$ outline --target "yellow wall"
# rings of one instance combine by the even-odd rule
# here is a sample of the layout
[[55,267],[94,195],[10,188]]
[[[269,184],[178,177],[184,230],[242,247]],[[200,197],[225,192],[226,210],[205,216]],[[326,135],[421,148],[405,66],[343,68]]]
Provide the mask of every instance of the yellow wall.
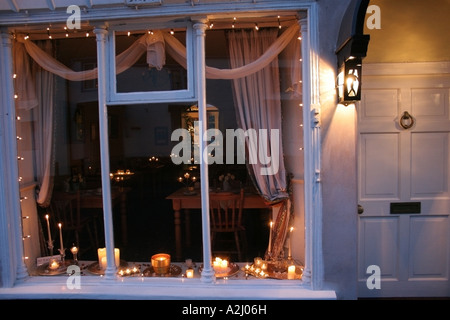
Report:
[[[370,41],[368,49],[367,56],[364,60],[365,63],[388,62],[417,62],[440,61],[450,61],[450,0],[433,0],[429,1],[421,0],[371,0],[369,5],[376,5],[380,7],[381,15],[381,29],[375,29],[369,30],[366,23],[364,33],[370,35]],[[366,19],[371,15],[366,14]]]

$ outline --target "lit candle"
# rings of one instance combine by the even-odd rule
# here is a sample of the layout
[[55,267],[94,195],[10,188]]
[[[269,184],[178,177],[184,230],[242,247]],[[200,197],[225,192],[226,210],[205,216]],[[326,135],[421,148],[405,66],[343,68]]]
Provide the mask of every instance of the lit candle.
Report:
[[272,229],[273,223],[271,220],[270,224],[269,237],[269,243],[268,250],[269,254],[271,253],[272,239]]
[[168,273],[170,268],[171,258],[169,254],[161,253],[157,254],[156,254],[151,257],[151,263],[154,270],[157,274],[164,274]]
[[193,278],[194,276],[194,270],[190,268],[186,270],[186,277],[189,278]]
[[60,263],[55,259],[51,259],[53,260],[50,260],[49,267],[49,269],[54,270],[58,269],[60,267]]
[[224,273],[226,273],[228,270],[228,262],[226,259],[222,259],[216,256],[215,261],[213,261],[213,268],[215,272],[219,274]]
[[59,226],[60,240],[60,251],[62,255],[64,248],[63,242],[62,229],[62,224],[60,223],[57,225]]
[[78,253],[78,248],[75,246],[73,246],[70,250],[73,255],[74,253],[74,255]]
[[106,256],[105,256],[101,258],[100,266],[101,270],[106,270],[107,266],[107,260]]
[[98,248],[97,253],[98,251],[98,263],[100,268],[103,269],[102,266],[102,259],[105,258],[105,263],[106,261],[106,248]]
[[290,229],[289,244],[288,258],[291,258],[292,256],[292,251],[291,253],[292,245],[292,232],[294,228],[292,226]]
[[[99,265],[102,270],[105,270],[107,266],[106,248],[99,248],[98,251],[98,255]],[[114,253],[115,263],[118,268],[120,265],[120,249],[116,248],[114,249]]]
[[114,250],[115,263],[116,267],[119,267],[120,265],[120,249],[116,248]]
[[50,229],[49,220],[49,216],[48,213],[45,217],[47,222],[48,234],[48,241],[50,245],[52,242]]
[[295,265],[292,265],[288,267],[288,279],[290,280],[295,279],[295,269],[296,271],[295,267],[296,269]]

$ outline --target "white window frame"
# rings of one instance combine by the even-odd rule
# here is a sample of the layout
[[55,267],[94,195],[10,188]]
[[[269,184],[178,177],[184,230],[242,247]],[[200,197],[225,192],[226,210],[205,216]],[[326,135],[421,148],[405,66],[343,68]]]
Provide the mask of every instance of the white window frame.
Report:
[[[108,30],[107,52],[108,58],[108,86],[107,101],[108,105],[152,103],[177,102],[191,102],[196,100],[196,85],[194,80],[196,77],[193,58],[194,56],[194,51],[192,23],[187,21],[183,22],[179,22],[152,24],[114,23],[108,23]],[[160,91],[136,92],[117,92],[117,86],[116,63],[115,58],[116,54],[115,49],[115,35],[117,31],[151,30],[166,29],[169,28],[186,28],[186,34],[187,70],[187,89]]]
[[[58,298],[75,296],[81,298],[106,298],[115,297],[144,299],[187,297],[195,299],[218,297],[243,298],[277,298],[281,299],[316,298],[335,299],[334,291],[322,290],[323,277],[322,238],[322,201],[320,181],[320,133],[319,75],[318,6],[315,1],[308,1],[300,4],[296,1],[273,1],[273,3],[254,4],[246,9],[244,4],[243,11],[272,10],[278,5],[284,10],[295,10],[299,12],[299,20],[302,30],[303,84],[303,119],[305,124],[304,129],[305,169],[304,175],[305,219],[305,267],[302,285],[292,282],[267,279],[249,282],[245,280],[217,281],[205,285],[202,281],[191,281],[187,287],[183,278],[161,279],[118,278],[114,276],[115,266],[108,265],[105,277],[84,277],[82,289],[77,292],[70,292],[60,281],[65,277],[28,277],[23,258],[23,254],[20,206],[18,189],[5,187],[17,184],[17,153],[15,119],[15,112],[12,83],[11,37],[7,32],[1,30],[0,58],[0,81],[2,93],[0,146],[3,151],[0,167],[4,182],[0,185],[0,264],[0,297],[27,298]],[[107,67],[109,62],[105,60],[98,60],[99,76],[99,95],[103,93],[99,102],[100,126],[100,134],[103,139],[108,136],[107,127]],[[108,256],[113,257],[112,217],[106,224],[105,239]],[[106,30],[101,28],[96,40],[104,44],[98,46],[98,56],[106,57]],[[108,186],[103,193],[105,216],[111,215],[111,194]],[[103,155],[102,166],[102,177],[104,185],[109,185],[109,163]],[[197,89],[197,93],[205,90],[204,78]],[[100,151],[104,155],[109,154],[107,142]],[[204,67],[197,65],[196,72],[198,77]],[[205,96],[197,96],[200,105]],[[60,21],[67,19],[63,14]],[[112,264],[115,259],[108,259]],[[110,101],[113,105],[117,101]]]

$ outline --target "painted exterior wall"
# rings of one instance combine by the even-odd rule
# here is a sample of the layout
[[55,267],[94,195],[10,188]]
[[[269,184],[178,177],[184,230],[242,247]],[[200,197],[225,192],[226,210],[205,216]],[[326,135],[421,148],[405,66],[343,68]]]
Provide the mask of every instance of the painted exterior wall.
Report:
[[[335,53],[339,29],[343,15],[350,0],[335,1],[331,0],[319,0],[319,25],[320,59],[319,63],[320,77],[320,95],[322,142],[322,164],[321,180],[323,196],[323,219],[319,222],[323,224],[322,236],[324,280],[323,289],[331,289],[336,291],[338,299],[353,299],[357,298],[356,283],[357,212],[356,156],[356,117],[355,110],[350,107],[344,109],[337,105],[337,100],[335,87],[336,71],[336,57]],[[47,7],[47,1],[35,1],[36,7],[40,2],[43,7]],[[0,10],[5,9],[4,2]],[[186,2],[181,0],[171,2]],[[95,4],[99,1],[91,1]]]
[[357,197],[356,164],[356,114],[353,106],[348,107],[338,106],[335,85],[337,62],[335,53],[341,20],[350,1],[329,1],[319,1],[320,37],[320,101],[321,105],[322,173],[321,177],[323,200],[323,228],[324,286],[337,291],[338,299],[356,299],[356,278],[357,214]]
[[448,16],[450,13],[450,0],[444,0],[423,1],[417,0],[398,0],[394,1],[384,0],[371,0],[369,5],[376,5],[380,7],[381,29],[371,29],[365,28],[365,33],[371,36],[367,56],[363,62],[368,63],[414,62],[446,61],[450,61],[450,34],[448,31]]

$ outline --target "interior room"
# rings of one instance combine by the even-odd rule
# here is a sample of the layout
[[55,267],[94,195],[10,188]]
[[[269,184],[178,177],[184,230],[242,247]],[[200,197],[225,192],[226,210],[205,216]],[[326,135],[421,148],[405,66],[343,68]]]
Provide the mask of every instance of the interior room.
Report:
[[[190,164],[177,164],[174,158],[183,154],[174,152],[181,141],[171,136],[178,129],[185,129],[192,133],[192,151],[196,148],[194,121],[199,117],[196,101],[157,102],[153,103],[112,104],[107,107],[111,196],[113,209],[114,247],[120,249],[120,258],[126,261],[148,262],[153,254],[163,252],[171,255],[173,261],[203,261],[202,217],[200,208],[182,209],[177,215],[171,195],[177,192],[189,197],[200,197],[200,166],[194,158]],[[39,233],[33,244],[25,247],[26,255],[32,257],[48,256],[57,252],[61,235],[53,200],[62,195],[77,195],[81,204],[80,213],[83,221],[78,231],[65,229],[63,247],[77,247],[79,260],[97,261],[98,248],[105,247],[101,170],[101,134],[99,126],[98,81],[95,77],[85,76],[85,80],[72,81],[45,71],[32,59],[28,58],[40,92],[38,98],[41,104],[52,105],[53,123],[49,133],[53,138],[54,151],[50,162],[51,182],[47,197],[39,203],[40,189],[36,207],[23,203],[23,210],[37,210],[36,225]],[[249,169],[247,155],[245,162],[237,161],[236,149],[223,148],[228,146],[225,132],[243,127],[238,118],[236,92],[231,79],[206,78],[207,119],[206,127],[223,133],[224,140],[219,140],[216,134],[208,143],[216,142],[214,151],[216,162],[208,165],[208,182],[210,192],[231,191],[238,194],[241,188],[248,194],[258,194],[255,178]],[[290,83],[293,57],[288,46],[278,57],[277,64],[270,68],[276,71],[275,85],[279,89],[266,88],[266,94],[256,93],[263,100],[278,100],[281,107],[281,134],[279,147],[283,146],[284,172],[287,178],[294,177],[299,182],[303,176],[301,80],[293,87]],[[189,71],[165,50],[163,65],[154,60],[158,47],[154,47],[138,57],[131,67],[118,73],[115,80],[117,94],[156,91],[168,93],[189,89]],[[211,68],[230,69],[236,62],[230,58],[229,42],[233,34],[242,34],[243,38],[259,35],[268,38],[266,48],[290,26],[297,23],[295,17],[262,17],[256,25],[253,19],[220,19],[211,22],[206,31],[205,51],[206,65]],[[60,63],[74,71],[89,73],[97,67],[96,39],[91,26],[75,32],[53,26],[49,28],[19,31]],[[267,254],[275,212],[266,198],[259,206],[243,208],[244,238],[238,240],[243,250],[242,255],[236,252],[234,235],[220,234],[213,245],[213,256],[221,255],[233,261],[253,262],[254,257],[263,257]],[[21,119],[18,133],[22,138],[18,144],[21,154],[26,154],[20,169],[24,180],[34,181],[40,164],[42,135],[37,133],[40,121],[47,121],[35,108],[18,107],[18,114]],[[190,40],[184,27],[169,29],[135,29],[121,26],[114,36],[116,56],[118,57],[146,36],[156,37],[161,33],[174,38],[182,45],[188,46]],[[293,225],[295,214],[296,237],[302,242],[303,204],[298,202],[287,222]],[[304,247],[293,248],[299,264],[303,264]],[[280,246],[283,255],[288,249],[286,234]],[[32,270],[36,260],[29,258],[27,266]],[[217,153],[220,148],[224,149],[223,158]],[[48,239],[53,239],[54,247],[50,248]],[[297,46],[300,40],[295,38],[292,42]],[[227,153],[234,153],[229,159]],[[120,61],[116,59],[118,70]]]

